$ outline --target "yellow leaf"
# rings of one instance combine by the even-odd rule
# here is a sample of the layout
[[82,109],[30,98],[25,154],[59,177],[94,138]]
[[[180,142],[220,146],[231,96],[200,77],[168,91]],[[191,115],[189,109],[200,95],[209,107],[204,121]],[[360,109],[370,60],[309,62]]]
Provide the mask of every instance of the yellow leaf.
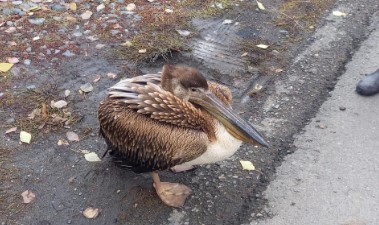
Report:
[[13,65],[14,64],[8,63],[0,63],[0,71],[3,72],[7,72]]
[[246,161],[240,160],[240,162],[244,171],[245,170],[251,171],[255,170],[255,167],[252,162],[248,161]]
[[339,11],[333,11],[333,15],[336,16],[342,16],[340,17],[344,16],[343,17],[347,16],[347,13],[346,13]]
[[259,48],[266,49],[270,46],[263,44],[262,44],[255,45]]
[[84,155],[86,160],[90,162],[96,162],[101,161],[101,160],[95,152],[91,152],[89,153],[88,153]]
[[69,3],[69,7],[72,11],[76,11],[77,10],[77,6],[75,2],[71,2],[73,3]]
[[21,131],[20,134],[20,141],[26,143],[30,144],[31,139],[32,137],[30,133],[23,131]]
[[260,2],[258,1],[256,1],[259,9],[261,10],[265,10],[265,9],[264,5]]

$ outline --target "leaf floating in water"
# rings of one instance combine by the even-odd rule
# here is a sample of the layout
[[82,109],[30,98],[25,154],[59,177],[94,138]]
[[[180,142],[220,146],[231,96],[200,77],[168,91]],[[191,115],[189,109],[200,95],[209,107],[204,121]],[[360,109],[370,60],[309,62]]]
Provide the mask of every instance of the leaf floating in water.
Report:
[[336,16],[343,17],[347,16],[347,13],[346,13],[339,11],[333,11],[333,15]]
[[259,9],[261,10],[265,10],[265,9],[264,5],[260,2],[258,1],[256,1]]
[[6,72],[10,69],[12,68],[13,64],[11,63],[0,63],[0,71],[2,72]]
[[31,140],[32,137],[30,133],[23,131],[21,131],[20,134],[20,140],[21,142],[30,144]]
[[97,162],[101,161],[101,160],[95,152],[91,152],[89,153],[88,153],[84,155],[86,160],[90,162]]
[[72,142],[74,141],[78,142],[80,140],[79,137],[75,132],[70,131],[66,133],[66,136],[68,140]]
[[32,191],[28,190],[27,190],[23,192],[22,192],[21,196],[23,197],[23,203],[27,204],[32,202],[35,198],[36,197],[34,193]]
[[97,217],[99,215],[100,211],[98,208],[94,208],[90,207],[86,209],[83,212],[83,216],[89,219],[93,219]]
[[245,170],[251,171],[255,170],[255,167],[252,162],[248,161],[246,161],[240,160],[240,162],[244,171]]

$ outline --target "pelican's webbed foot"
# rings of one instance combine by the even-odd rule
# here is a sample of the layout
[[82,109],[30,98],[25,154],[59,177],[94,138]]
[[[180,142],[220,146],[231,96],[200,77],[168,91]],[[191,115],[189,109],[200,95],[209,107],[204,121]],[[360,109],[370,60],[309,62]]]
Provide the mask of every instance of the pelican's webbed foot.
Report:
[[175,207],[182,207],[184,204],[187,197],[191,194],[192,190],[188,187],[182,184],[165,182],[160,182],[159,177],[157,173],[153,172],[152,177],[154,181],[154,188],[155,188],[158,195],[164,203],[170,206]]

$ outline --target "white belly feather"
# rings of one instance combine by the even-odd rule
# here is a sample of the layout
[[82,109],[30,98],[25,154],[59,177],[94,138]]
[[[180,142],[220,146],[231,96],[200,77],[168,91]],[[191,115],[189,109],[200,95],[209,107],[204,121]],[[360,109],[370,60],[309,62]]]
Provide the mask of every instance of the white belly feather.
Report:
[[184,166],[188,166],[213,163],[225,160],[234,154],[238,149],[241,146],[242,142],[231,135],[225,128],[221,123],[217,123],[216,128],[216,142],[210,143],[205,153],[193,160],[182,164]]

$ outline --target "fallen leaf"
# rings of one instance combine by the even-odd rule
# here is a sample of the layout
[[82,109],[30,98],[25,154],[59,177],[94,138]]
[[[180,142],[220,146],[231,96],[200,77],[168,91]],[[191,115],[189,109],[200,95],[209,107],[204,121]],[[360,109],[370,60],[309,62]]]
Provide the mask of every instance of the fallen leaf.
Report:
[[190,35],[192,33],[190,31],[186,30],[176,30],[179,34],[180,35],[185,37]]
[[20,134],[20,140],[21,142],[30,144],[31,140],[32,137],[30,133],[23,131],[21,131]]
[[93,86],[89,83],[87,83],[85,84],[81,86],[80,85],[80,90],[84,92],[85,93],[91,92],[93,90]]
[[91,152],[89,153],[88,153],[84,155],[86,160],[90,162],[96,162],[101,161],[101,160],[95,152]]
[[58,146],[65,145],[69,145],[69,142],[68,141],[63,139],[64,140],[58,140],[57,146],[58,144]]
[[266,49],[270,46],[263,44],[259,44],[255,46],[257,46],[257,47],[262,49]]
[[123,43],[122,42],[121,46],[125,46],[129,47],[133,45],[132,44],[130,41],[127,41]]
[[70,3],[68,4],[70,9],[70,10],[75,11],[77,10],[77,6],[75,2]]
[[223,24],[231,24],[233,21],[229,19],[227,19],[223,21]]
[[68,97],[70,94],[70,90],[65,90],[64,95],[65,93],[65,97]]
[[88,150],[80,150],[82,154],[87,154],[91,152]]
[[7,60],[9,63],[14,64],[18,63],[19,61],[19,59],[15,57],[8,57]]
[[23,198],[23,203],[27,204],[30,203],[34,200],[36,196],[35,195],[32,191],[28,190],[27,190],[23,192],[22,191],[21,195]]
[[100,74],[99,76],[98,74],[95,79],[93,81],[94,83],[98,82],[101,78]]
[[18,44],[16,42],[12,41],[11,41],[7,43],[11,46],[16,46]]
[[13,64],[11,63],[0,63],[0,71],[2,72],[6,72],[10,69],[12,68]]
[[127,11],[134,11],[136,9],[136,5],[133,3],[131,3],[127,5],[126,8]]
[[259,9],[261,10],[265,10],[265,9],[264,5],[260,2],[258,1],[256,1]]
[[242,54],[241,57],[245,57],[248,56],[248,53],[246,52]]
[[106,46],[103,44],[98,44],[94,47],[97,49],[101,49]]
[[40,40],[40,37],[38,36],[32,38],[33,41]]
[[333,15],[336,16],[343,17],[347,16],[347,13],[346,13],[339,11],[333,11]]
[[103,4],[101,4],[96,7],[97,12],[98,12],[105,8],[105,5]]
[[12,133],[10,132],[15,132],[17,129],[17,127],[13,127],[5,131],[5,134]]
[[85,216],[83,217],[85,217],[89,219],[93,219],[97,217],[99,215],[100,211],[98,208],[94,208],[90,207],[86,209],[81,213]]
[[89,17],[91,17],[93,13],[90,11],[88,10],[84,12],[81,16],[81,17],[83,20],[87,20],[91,18]]
[[59,100],[59,101],[53,103],[52,106],[53,108],[57,108],[60,109],[67,106],[68,103],[67,102],[63,100]]
[[71,16],[66,16],[65,19],[70,22],[76,22],[77,20],[75,17]]
[[16,27],[10,27],[4,31],[7,33],[12,33],[16,31]]
[[251,171],[255,170],[255,167],[252,162],[248,161],[246,161],[240,160],[240,162],[244,171],[245,170]]
[[147,52],[147,50],[145,49],[140,49],[138,52],[142,54]]
[[171,9],[165,9],[165,12],[168,13],[173,13],[173,10]]
[[110,79],[114,79],[118,76],[114,73],[110,73],[112,72],[108,73],[107,72],[107,77]]
[[78,142],[79,140],[79,136],[74,132],[70,131],[66,133],[66,136],[68,140],[72,142],[74,141]]
[[41,112],[44,118],[47,118],[48,116],[46,105],[45,103],[42,103]]

